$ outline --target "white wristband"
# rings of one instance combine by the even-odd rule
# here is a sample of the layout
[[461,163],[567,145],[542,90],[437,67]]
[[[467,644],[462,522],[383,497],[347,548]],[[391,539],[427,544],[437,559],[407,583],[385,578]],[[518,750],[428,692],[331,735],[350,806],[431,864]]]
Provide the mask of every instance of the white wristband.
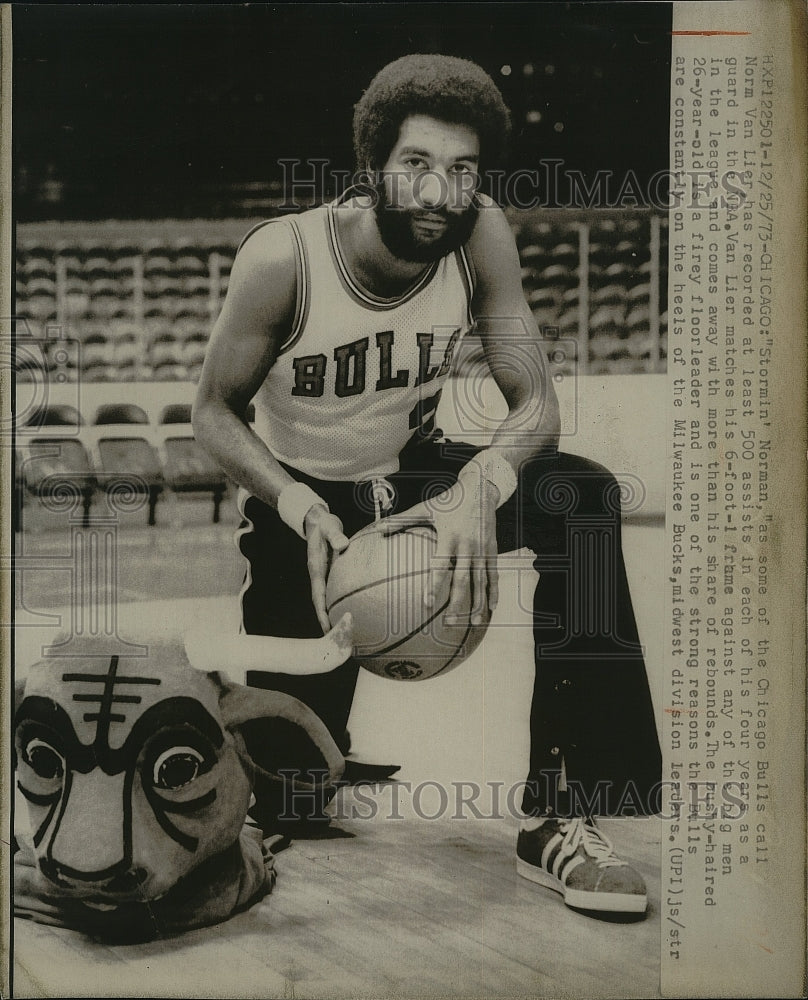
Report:
[[497,508],[503,505],[515,492],[518,484],[517,476],[513,468],[501,452],[491,448],[487,448],[478,453],[469,463],[460,470],[459,479],[475,470],[477,475],[488,481],[497,489],[499,496],[497,503]]
[[302,538],[306,537],[304,524],[306,516],[313,506],[321,505],[330,510],[326,502],[304,483],[300,482],[295,482],[283,488],[278,498],[277,509],[280,518]]

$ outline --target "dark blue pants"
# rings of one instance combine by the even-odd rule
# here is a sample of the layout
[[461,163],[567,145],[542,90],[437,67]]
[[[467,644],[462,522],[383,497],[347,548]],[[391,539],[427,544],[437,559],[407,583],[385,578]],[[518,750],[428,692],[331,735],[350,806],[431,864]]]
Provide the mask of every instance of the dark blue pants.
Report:
[[[540,575],[534,598],[535,678],[531,714],[530,767],[522,805],[526,813],[569,815],[643,815],[659,811],[660,753],[651,698],[622,556],[619,486],[609,471],[594,462],[560,452],[537,457],[522,466],[517,493],[497,511],[498,552],[528,547],[535,553],[535,567]],[[250,563],[242,606],[246,633],[310,638],[322,634],[311,600],[304,542],[267,506],[251,497],[244,508],[253,529],[240,534],[240,549]],[[386,477],[395,489],[393,513],[402,511],[452,485],[459,470],[479,449],[467,444],[428,441],[402,453],[400,472]],[[330,674],[299,677],[283,674],[249,674],[248,683],[285,691],[307,703],[325,722],[339,744],[343,737],[357,681],[358,664],[351,659]],[[364,485],[324,482],[290,469],[295,478],[308,483],[341,519],[349,537],[375,518]],[[559,790],[563,761],[567,788]]]

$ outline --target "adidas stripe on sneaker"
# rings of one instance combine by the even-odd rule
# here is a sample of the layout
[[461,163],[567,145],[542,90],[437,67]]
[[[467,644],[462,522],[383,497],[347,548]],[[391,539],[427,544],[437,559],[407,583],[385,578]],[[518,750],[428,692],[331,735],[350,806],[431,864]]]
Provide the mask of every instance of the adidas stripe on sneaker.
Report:
[[615,854],[611,842],[592,820],[551,818],[542,821],[532,829],[520,829],[517,843],[517,873],[523,877],[562,894],[566,905],[581,909],[615,912],[642,913],[647,907],[646,886],[641,875]]

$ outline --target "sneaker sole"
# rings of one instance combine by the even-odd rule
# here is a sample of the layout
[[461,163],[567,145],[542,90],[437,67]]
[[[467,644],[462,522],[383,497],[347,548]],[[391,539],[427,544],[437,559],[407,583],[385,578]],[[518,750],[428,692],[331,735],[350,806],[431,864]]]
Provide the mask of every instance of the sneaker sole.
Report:
[[647,898],[645,894],[639,894],[592,892],[567,888],[560,880],[543,869],[532,865],[517,856],[517,873],[525,879],[550,889],[562,895],[566,905],[580,909],[608,912],[644,912],[647,907]]

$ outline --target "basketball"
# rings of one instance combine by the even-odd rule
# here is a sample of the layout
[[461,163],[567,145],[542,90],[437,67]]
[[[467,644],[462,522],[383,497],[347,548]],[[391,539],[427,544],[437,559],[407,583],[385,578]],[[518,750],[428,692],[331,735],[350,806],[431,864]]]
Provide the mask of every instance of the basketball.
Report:
[[[437,564],[433,562],[437,541],[436,532],[428,526],[417,526],[385,536],[379,532],[361,533],[354,537],[346,549],[335,557],[327,580],[326,603],[330,621],[335,622],[347,611],[352,612],[354,623],[354,656],[365,669],[384,677],[399,680],[422,680],[444,674],[458,666],[476,649],[486,632],[487,625],[471,626],[469,617],[454,625],[445,621],[452,577],[447,577],[431,608],[424,605],[424,593]],[[469,592],[467,612],[471,614],[472,598]]]

